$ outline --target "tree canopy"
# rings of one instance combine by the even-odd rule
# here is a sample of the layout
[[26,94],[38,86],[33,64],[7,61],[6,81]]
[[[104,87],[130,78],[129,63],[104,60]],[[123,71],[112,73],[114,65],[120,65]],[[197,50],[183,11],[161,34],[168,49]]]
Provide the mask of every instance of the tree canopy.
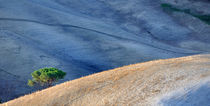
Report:
[[45,86],[47,87],[52,86],[53,83],[58,81],[59,79],[63,79],[65,77],[66,73],[61,70],[60,70],[56,68],[43,68],[38,70],[37,70],[31,73],[32,77],[32,79],[30,80],[28,80],[28,85],[31,86],[37,85],[41,86]]

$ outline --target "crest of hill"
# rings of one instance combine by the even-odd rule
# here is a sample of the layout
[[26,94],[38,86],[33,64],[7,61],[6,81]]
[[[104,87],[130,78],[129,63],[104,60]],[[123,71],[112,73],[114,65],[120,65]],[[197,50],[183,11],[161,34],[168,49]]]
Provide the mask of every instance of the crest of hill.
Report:
[[[160,105],[172,105],[178,103],[178,105],[197,105],[202,103],[202,105],[208,105],[208,94],[210,94],[209,87],[210,89],[210,55],[207,54],[203,55],[199,55],[163,60],[159,60],[136,64],[118,68],[112,70],[106,71],[88,76],[61,84],[50,88],[21,97],[3,104],[1,106],[71,106],[79,106],[77,105],[88,106],[119,105]],[[204,86],[209,89],[198,90]],[[176,98],[172,97],[176,96]]]

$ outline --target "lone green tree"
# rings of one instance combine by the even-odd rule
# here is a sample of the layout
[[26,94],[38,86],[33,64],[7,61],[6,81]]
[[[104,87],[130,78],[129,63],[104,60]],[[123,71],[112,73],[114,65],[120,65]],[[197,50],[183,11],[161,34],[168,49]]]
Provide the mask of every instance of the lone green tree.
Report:
[[49,87],[53,85],[53,83],[58,81],[59,80],[64,78],[66,74],[66,73],[61,70],[60,70],[56,68],[44,68],[37,70],[31,73],[32,77],[33,78],[28,80],[28,85],[31,86],[31,87],[37,85],[35,86]]

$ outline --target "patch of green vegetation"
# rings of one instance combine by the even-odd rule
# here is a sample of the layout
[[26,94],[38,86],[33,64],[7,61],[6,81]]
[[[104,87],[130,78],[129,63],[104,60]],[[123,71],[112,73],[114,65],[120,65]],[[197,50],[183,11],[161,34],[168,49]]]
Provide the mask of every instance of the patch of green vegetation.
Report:
[[164,3],[160,5],[162,6],[161,7],[166,11],[173,12],[182,12],[188,14],[197,18],[209,25],[210,25],[210,15],[204,15],[196,14],[191,12],[190,9],[180,9],[173,6],[169,4]]
[[198,18],[204,22],[210,25],[210,15],[198,15],[194,14],[193,16]]
[[28,85],[31,86],[38,85],[46,87],[48,87],[52,86],[53,83],[59,81],[57,80],[63,79],[66,74],[66,73],[61,70],[54,68],[43,68],[38,70],[37,70],[32,73],[31,74],[33,78],[32,80],[28,80]]
[[164,10],[169,11],[173,11],[182,12],[182,10],[176,8],[169,4],[164,3],[162,4],[161,5],[161,6]]

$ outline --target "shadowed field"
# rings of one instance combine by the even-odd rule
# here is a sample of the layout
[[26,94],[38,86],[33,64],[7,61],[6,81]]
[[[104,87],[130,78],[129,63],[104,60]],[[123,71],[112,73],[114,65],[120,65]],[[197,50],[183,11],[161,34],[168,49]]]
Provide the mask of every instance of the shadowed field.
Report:
[[[47,67],[55,67],[67,72],[67,76],[61,82],[67,81],[91,74],[126,65],[160,59],[165,59],[192,55],[197,54],[208,53],[210,50],[209,38],[210,26],[198,19],[183,13],[169,13],[165,12],[160,4],[167,1],[161,0],[162,1],[146,0],[75,0],[10,0],[0,0],[0,97],[3,101],[7,101],[36,90],[27,86],[27,80],[31,78],[30,73],[40,68]],[[206,7],[208,11],[208,3],[201,2],[195,9],[199,7]],[[168,2],[179,8],[178,4],[173,4],[174,0]],[[201,8],[200,12],[207,13],[204,9]]]

